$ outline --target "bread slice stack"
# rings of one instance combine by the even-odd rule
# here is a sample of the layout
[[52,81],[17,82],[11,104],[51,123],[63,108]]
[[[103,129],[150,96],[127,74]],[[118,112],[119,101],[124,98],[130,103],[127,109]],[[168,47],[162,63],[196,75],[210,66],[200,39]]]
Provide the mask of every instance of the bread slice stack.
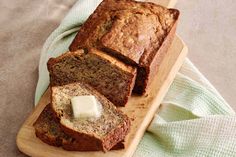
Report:
[[[59,147],[63,147],[63,149],[71,151],[97,151],[101,150],[101,147],[84,147],[83,143],[82,143],[71,136],[67,134],[61,129],[59,121],[53,116],[54,114],[51,107],[51,104],[48,104],[44,109],[34,124],[36,136],[42,140],[44,142],[50,145]],[[111,150],[116,150],[123,149],[124,147],[123,141],[121,141],[111,148]]]
[[[36,134],[41,140],[51,145],[60,146],[66,150],[89,151],[100,150],[105,152],[114,149],[120,149],[125,147],[122,143],[129,131],[131,123],[128,117],[115,106],[124,106],[127,102],[133,88],[136,74],[136,69],[122,62],[117,59],[102,52],[96,49],[82,49],[74,52],[67,52],[56,58],[51,58],[48,62],[48,68],[50,75],[51,101],[50,109],[45,109],[34,125],[35,126]],[[102,108],[101,116],[96,119],[82,119],[74,117],[71,102],[71,98],[78,96],[87,96],[91,95],[95,96],[97,101],[101,104]]]
[[61,56],[55,58],[51,58],[48,62],[48,68],[50,75],[50,81],[52,86],[59,85],[63,85],[75,82],[83,82],[88,84],[107,98],[114,104],[117,106],[125,106],[131,94],[134,84],[136,76],[136,69],[131,66],[125,64],[114,57],[108,55],[96,49],[90,48],[92,49],[81,49],[74,52],[67,52]]
[[[128,132],[130,127],[130,122],[129,118],[113,105],[112,103],[99,93],[87,85],[78,83],[74,83],[62,86],[57,86],[51,87],[52,97],[52,101],[51,105],[46,107],[34,125],[36,129],[36,135],[45,142],[51,145],[60,146],[67,150],[90,151],[97,150],[101,150],[105,152],[113,148],[123,148],[121,143],[124,139]],[[81,96],[83,95],[94,95],[99,102],[101,103],[103,112],[102,110],[101,116],[97,119],[78,119],[74,118],[71,107],[70,100],[73,96]]]
[[[76,82],[70,84],[59,86],[51,86],[51,104],[46,106],[44,110],[34,124],[36,136],[46,143],[50,145],[59,146],[67,150],[90,151],[100,150],[105,152],[112,149],[120,149],[124,148],[123,142],[125,137],[128,133],[131,125],[129,118],[123,113],[113,104],[106,98],[98,92],[88,85]],[[95,96],[97,101],[101,104],[102,111],[100,117],[96,118],[87,118],[83,119],[73,117],[73,112],[71,104],[71,98],[77,96],[84,96],[91,95]]]
[[[128,117],[116,107],[125,107],[132,92],[142,94],[147,93],[149,87],[158,71],[160,65],[173,39],[179,14],[179,11],[175,9],[170,9],[148,2],[138,2],[131,0],[103,0],[94,12],[82,26],[69,48],[69,51],[56,58],[50,58],[47,65],[50,76],[51,102],[44,110],[34,124],[36,136],[46,143],[56,146],[59,146],[67,150],[90,151],[100,150],[105,152],[114,149],[119,149],[124,148],[123,142],[129,131],[131,123]],[[85,95],[94,95],[102,107],[102,112],[99,118],[78,119],[73,116],[71,104],[71,99],[76,96],[82,96]]]

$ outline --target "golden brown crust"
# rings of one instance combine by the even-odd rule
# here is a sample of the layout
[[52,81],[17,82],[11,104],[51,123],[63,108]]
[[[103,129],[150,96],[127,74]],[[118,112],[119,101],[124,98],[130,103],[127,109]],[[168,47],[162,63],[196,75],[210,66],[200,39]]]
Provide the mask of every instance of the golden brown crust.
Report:
[[179,11],[177,11],[174,9],[169,9],[170,11],[174,11],[176,14],[176,20],[173,25],[170,31],[166,37],[165,38],[162,44],[156,53],[152,60],[149,61],[145,66],[146,67],[138,67],[138,70],[134,88],[133,91],[134,92],[141,95],[146,93],[149,88],[149,87],[158,71],[159,67],[169,48],[174,38],[178,20],[179,15]]
[[138,67],[138,75],[134,89],[134,93],[143,94],[148,90],[148,85],[152,82],[155,72],[157,72],[158,67],[171,43],[173,38],[168,36],[173,36],[179,15],[179,11],[175,9],[169,9],[150,2],[138,2],[131,0],[104,0],[102,2],[84,24],[79,31],[69,48],[71,51],[75,51],[80,47],[96,47],[97,49],[101,49],[111,55],[112,55],[128,64]]

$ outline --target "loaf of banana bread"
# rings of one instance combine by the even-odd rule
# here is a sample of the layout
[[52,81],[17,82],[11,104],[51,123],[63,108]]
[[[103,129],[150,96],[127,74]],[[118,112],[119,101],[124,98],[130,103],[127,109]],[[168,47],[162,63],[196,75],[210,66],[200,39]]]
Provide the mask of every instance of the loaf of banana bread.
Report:
[[136,76],[136,68],[125,64],[114,57],[110,56],[106,54],[101,51],[91,48],[86,50],[81,49],[77,51],[73,52],[68,52],[56,58],[49,59],[48,64],[48,68],[50,75],[50,82],[51,86],[59,85],[63,85],[75,82],[83,82],[91,86],[102,94],[110,100],[114,104],[117,106],[125,106],[131,94],[134,84]]
[[[50,145],[54,146],[61,147],[66,150],[73,151],[97,151],[102,150],[98,147],[85,147],[85,145],[79,141],[78,141],[65,133],[64,133],[60,127],[59,121],[58,121],[54,118],[52,110],[50,104],[48,104],[41,113],[38,118],[33,125],[35,129],[35,132],[36,136],[44,142]],[[123,149],[124,147],[123,141],[115,145],[112,149],[113,150]]]
[[83,25],[70,46],[70,51],[74,51],[80,48],[96,47],[121,60],[138,68],[137,76],[134,91],[139,94],[144,94],[152,81],[154,76],[158,72],[158,68],[171,44],[175,33],[177,20],[179,15],[179,11],[175,9],[170,9],[148,2],[138,2],[131,0],[103,0],[94,12]]
[[[85,84],[78,83],[74,83],[61,86],[51,86],[51,104],[54,115],[60,122],[61,127],[64,132],[74,138],[75,138],[78,143],[82,143],[84,148],[96,148],[105,152],[112,148],[118,143],[124,140],[125,136],[128,134],[130,127],[130,121],[128,117],[121,111],[114,106],[111,102],[98,92],[89,86]],[[78,96],[82,96],[84,95],[94,95],[99,103],[101,104],[101,113],[100,117],[94,118],[74,118],[71,103],[71,98]]]

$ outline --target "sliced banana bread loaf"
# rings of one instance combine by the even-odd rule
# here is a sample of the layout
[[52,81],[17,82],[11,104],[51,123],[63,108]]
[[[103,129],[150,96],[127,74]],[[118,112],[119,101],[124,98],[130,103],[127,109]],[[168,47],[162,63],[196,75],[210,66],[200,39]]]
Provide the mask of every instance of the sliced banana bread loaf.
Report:
[[59,85],[64,85],[69,83],[78,82],[83,82],[91,86],[102,94],[106,97],[113,103],[117,106],[123,106],[127,103],[128,99],[132,92],[136,76],[136,68],[127,65],[113,57],[106,54],[101,51],[94,49],[88,49],[88,52],[82,49],[74,52],[68,52],[56,58],[49,59],[48,64],[48,68],[50,75],[50,81],[52,86]]
[[173,39],[179,14],[179,11],[175,9],[169,9],[153,3],[145,2],[138,2],[131,0],[103,0],[103,1],[83,25],[70,46],[70,50],[75,52],[78,48],[91,47],[96,47],[103,50],[121,60],[132,65],[138,66],[138,71],[136,83],[134,89],[136,93],[142,94],[146,92],[148,85],[152,82],[153,78],[157,72],[158,68],[170,45]]
[[[99,147],[85,147],[85,145],[79,141],[64,133],[60,127],[60,125],[58,121],[54,118],[52,110],[50,104],[48,104],[44,109],[34,124],[35,132],[36,136],[44,142],[50,145],[61,147],[66,150],[75,151],[96,151],[100,150]],[[123,142],[119,142],[119,143],[115,145],[112,149],[113,150],[123,149],[125,147],[124,146]]]
[[[107,99],[95,90],[89,86],[84,84],[76,83],[66,85],[62,86],[55,86],[51,87],[52,97],[51,102],[53,112],[60,122],[62,128],[64,132],[77,140],[78,142],[83,143],[84,147],[88,147],[92,148],[95,147],[100,150],[107,151],[123,140],[128,133],[130,126],[130,122],[129,118],[118,109]],[[71,104],[71,98],[75,96],[80,96],[83,95],[94,95],[101,105],[102,109],[101,116],[97,118],[90,118],[84,119],[78,118],[74,118],[72,109]]]

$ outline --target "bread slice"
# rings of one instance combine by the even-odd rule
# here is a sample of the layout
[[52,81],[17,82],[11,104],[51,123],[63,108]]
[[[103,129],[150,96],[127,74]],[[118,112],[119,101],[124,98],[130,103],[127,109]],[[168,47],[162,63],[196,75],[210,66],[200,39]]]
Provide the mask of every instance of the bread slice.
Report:
[[[61,147],[66,150],[73,151],[98,151],[100,150],[99,147],[86,147],[81,143],[75,139],[63,132],[58,121],[54,118],[50,103],[48,104],[41,113],[38,118],[33,125],[35,129],[35,132],[36,136],[44,142],[50,145],[54,146]],[[114,150],[123,149],[124,147],[123,141],[121,141],[113,147],[112,146],[112,150]]]
[[164,57],[173,39],[175,33],[176,25],[179,15],[179,11],[175,9],[169,9],[153,3],[147,2],[138,2],[131,0],[103,0],[94,12],[83,25],[70,46],[70,51],[74,51],[79,48],[90,47],[95,47],[104,51],[127,63],[138,67],[138,72],[134,92],[139,94],[143,94],[147,91],[147,87],[149,86],[158,70],[158,68]]
[[114,104],[117,106],[125,106],[132,92],[136,77],[136,68],[127,65],[123,63],[117,59],[106,54],[101,51],[94,49],[89,49],[86,51],[82,49],[74,52],[67,52],[61,56],[54,58],[49,59],[48,64],[48,68],[50,75],[50,82],[52,86],[63,85],[75,82],[83,82],[91,86],[102,94],[110,100]]
[[[78,83],[67,84],[69,85],[59,86],[55,86],[51,87],[51,94],[52,108],[55,115],[59,120],[61,125],[64,132],[77,140],[78,142],[83,143],[84,147],[88,147],[91,148],[95,147],[105,152],[109,150],[113,147],[118,143],[123,140],[128,133],[130,126],[130,122],[129,118],[118,109],[107,99],[95,90],[89,86],[84,84]],[[102,107],[102,112],[100,117],[96,119],[90,119],[92,118],[84,119],[79,119],[74,118],[71,106],[70,99],[75,96],[79,96],[82,95],[94,95],[99,102],[101,103]]]

